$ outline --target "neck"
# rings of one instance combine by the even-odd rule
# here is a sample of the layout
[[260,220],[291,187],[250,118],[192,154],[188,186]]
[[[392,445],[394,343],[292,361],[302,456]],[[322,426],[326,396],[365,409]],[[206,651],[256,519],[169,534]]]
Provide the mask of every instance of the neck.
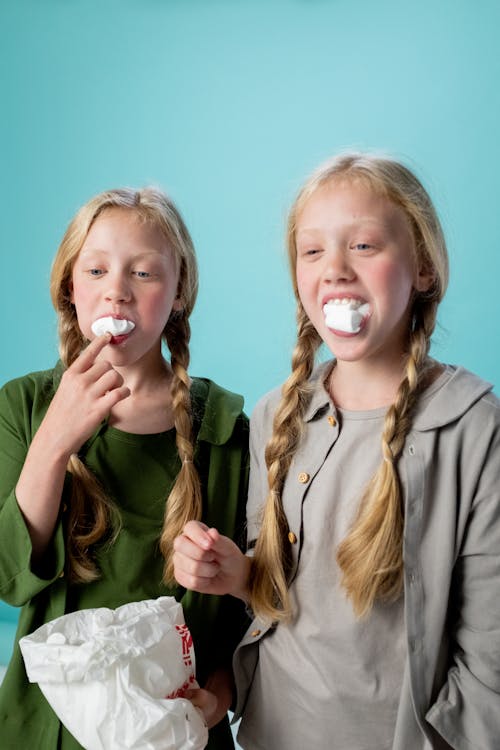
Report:
[[137,363],[131,366],[114,368],[123,376],[125,385],[127,385],[134,394],[146,393],[159,388],[164,388],[167,384],[169,387],[172,377],[172,371],[168,362],[161,356],[152,358],[151,356],[147,362],[143,361]]
[[369,410],[388,406],[393,403],[400,385],[405,375],[405,362],[403,356],[390,365],[377,366],[372,363],[337,361],[331,373],[327,386],[332,399],[337,406],[346,410],[359,411]]

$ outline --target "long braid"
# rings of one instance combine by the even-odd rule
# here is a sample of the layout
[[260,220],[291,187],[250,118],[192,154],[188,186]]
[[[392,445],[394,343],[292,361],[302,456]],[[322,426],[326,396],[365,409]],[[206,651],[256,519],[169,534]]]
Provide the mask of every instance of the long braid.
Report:
[[388,601],[394,600],[401,593],[403,582],[403,541],[404,519],[400,485],[397,470],[397,462],[411,426],[413,412],[419,395],[425,382],[426,368],[431,335],[434,325],[436,304],[431,305],[431,309],[421,316],[415,310],[415,326],[411,335],[405,375],[399,387],[395,400],[386,413],[382,437],[382,462],[369,483],[361,500],[358,515],[348,535],[340,544],[337,551],[337,560],[342,572],[341,583],[351,600],[355,612],[359,617],[368,614],[376,599]]
[[282,619],[290,614],[287,575],[290,565],[289,543],[287,539],[288,525],[282,503],[282,491],[285,479],[302,432],[304,410],[307,404],[309,395],[308,382],[313,369],[315,353],[321,341],[299,302],[298,311],[298,332],[297,343],[292,356],[292,373],[282,387],[282,398],[273,420],[273,434],[266,447],[265,456],[268,473],[269,493],[264,508],[261,531],[256,544],[250,583],[250,603],[255,612],[265,619],[276,620]]
[[190,357],[188,344],[190,339],[190,325],[187,316],[182,313],[173,313],[165,331],[165,335],[170,352],[173,377],[171,388],[177,449],[181,462],[181,467],[167,502],[163,527],[160,539],[160,548],[165,560],[164,581],[170,583],[174,581],[172,557],[174,538],[181,534],[185,524],[190,520],[200,520],[202,513],[202,496],[199,476],[194,464],[194,443],[191,410],[190,381],[187,371]]

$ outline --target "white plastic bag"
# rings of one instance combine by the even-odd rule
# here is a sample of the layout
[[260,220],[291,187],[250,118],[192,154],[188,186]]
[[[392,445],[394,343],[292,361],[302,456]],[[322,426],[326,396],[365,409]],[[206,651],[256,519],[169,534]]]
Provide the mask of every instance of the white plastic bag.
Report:
[[194,650],[191,637],[184,620],[182,606],[172,597],[161,597],[157,599],[130,603],[113,610],[105,608],[81,610],[53,620],[19,641],[29,680],[37,683],[61,721],[86,750],[200,750],[207,745],[208,732],[201,714],[183,695],[188,688],[196,687]]

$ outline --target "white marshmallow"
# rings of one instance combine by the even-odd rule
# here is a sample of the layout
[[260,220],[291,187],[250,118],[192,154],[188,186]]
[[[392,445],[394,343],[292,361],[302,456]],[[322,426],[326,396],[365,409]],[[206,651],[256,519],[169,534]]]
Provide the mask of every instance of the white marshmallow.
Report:
[[97,319],[97,320],[92,323],[91,328],[92,332],[97,336],[103,335],[104,333],[108,332],[115,336],[130,333],[135,328],[135,324],[131,321],[123,319],[119,319],[108,316]]
[[324,305],[323,310],[327,327],[334,330],[349,333],[356,333],[360,331],[361,325],[363,319],[369,311],[369,307],[367,303],[360,305],[358,302],[352,301],[348,303],[328,303]]

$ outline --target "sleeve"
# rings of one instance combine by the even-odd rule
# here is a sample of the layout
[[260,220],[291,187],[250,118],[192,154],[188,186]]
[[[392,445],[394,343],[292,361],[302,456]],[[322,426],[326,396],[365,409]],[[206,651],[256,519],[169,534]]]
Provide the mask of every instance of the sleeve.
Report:
[[[242,414],[236,421],[231,438],[221,445],[206,445],[206,471],[204,478],[206,485],[206,501],[203,518],[205,523],[218,529],[220,533],[231,538],[244,550],[245,511],[248,485],[249,462],[248,443],[248,420]],[[233,653],[248,625],[248,620],[243,602],[229,595],[223,596],[207,595],[186,591],[183,597],[183,603],[196,646],[197,675],[202,685],[211,672],[219,667],[230,666]]]
[[263,510],[268,494],[268,486],[267,469],[265,459],[265,450],[271,431],[271,421],[267,416],[268,409],[262,400],[255,408],[250,421],[250,471],[248,497],[246,514],[247,518],[247,552],[252,554],[260,529]]
[[[451,621],[450,634],[452,641],[453,657],[447,680],[426,718],[455,750],[495,750],[499,747],[500,729],[500,443],[500,425],[497,424],[482,461],[477,463],[479,467],[474,494],[459,555],[454,568],[450,606]],[[484,432],[470,447],[470,472],[485,437]]]
[[31,540],[15,496],[15,488],[24,463],[31,438],[32,412],[27,394],[16,380],[0,389],[0,597],[13,606],[21,606],[56,579],[64,566],[64,544],[62,524],[58,524],[51,547],[47,552],[46,561],[42,577],[31,568]]

